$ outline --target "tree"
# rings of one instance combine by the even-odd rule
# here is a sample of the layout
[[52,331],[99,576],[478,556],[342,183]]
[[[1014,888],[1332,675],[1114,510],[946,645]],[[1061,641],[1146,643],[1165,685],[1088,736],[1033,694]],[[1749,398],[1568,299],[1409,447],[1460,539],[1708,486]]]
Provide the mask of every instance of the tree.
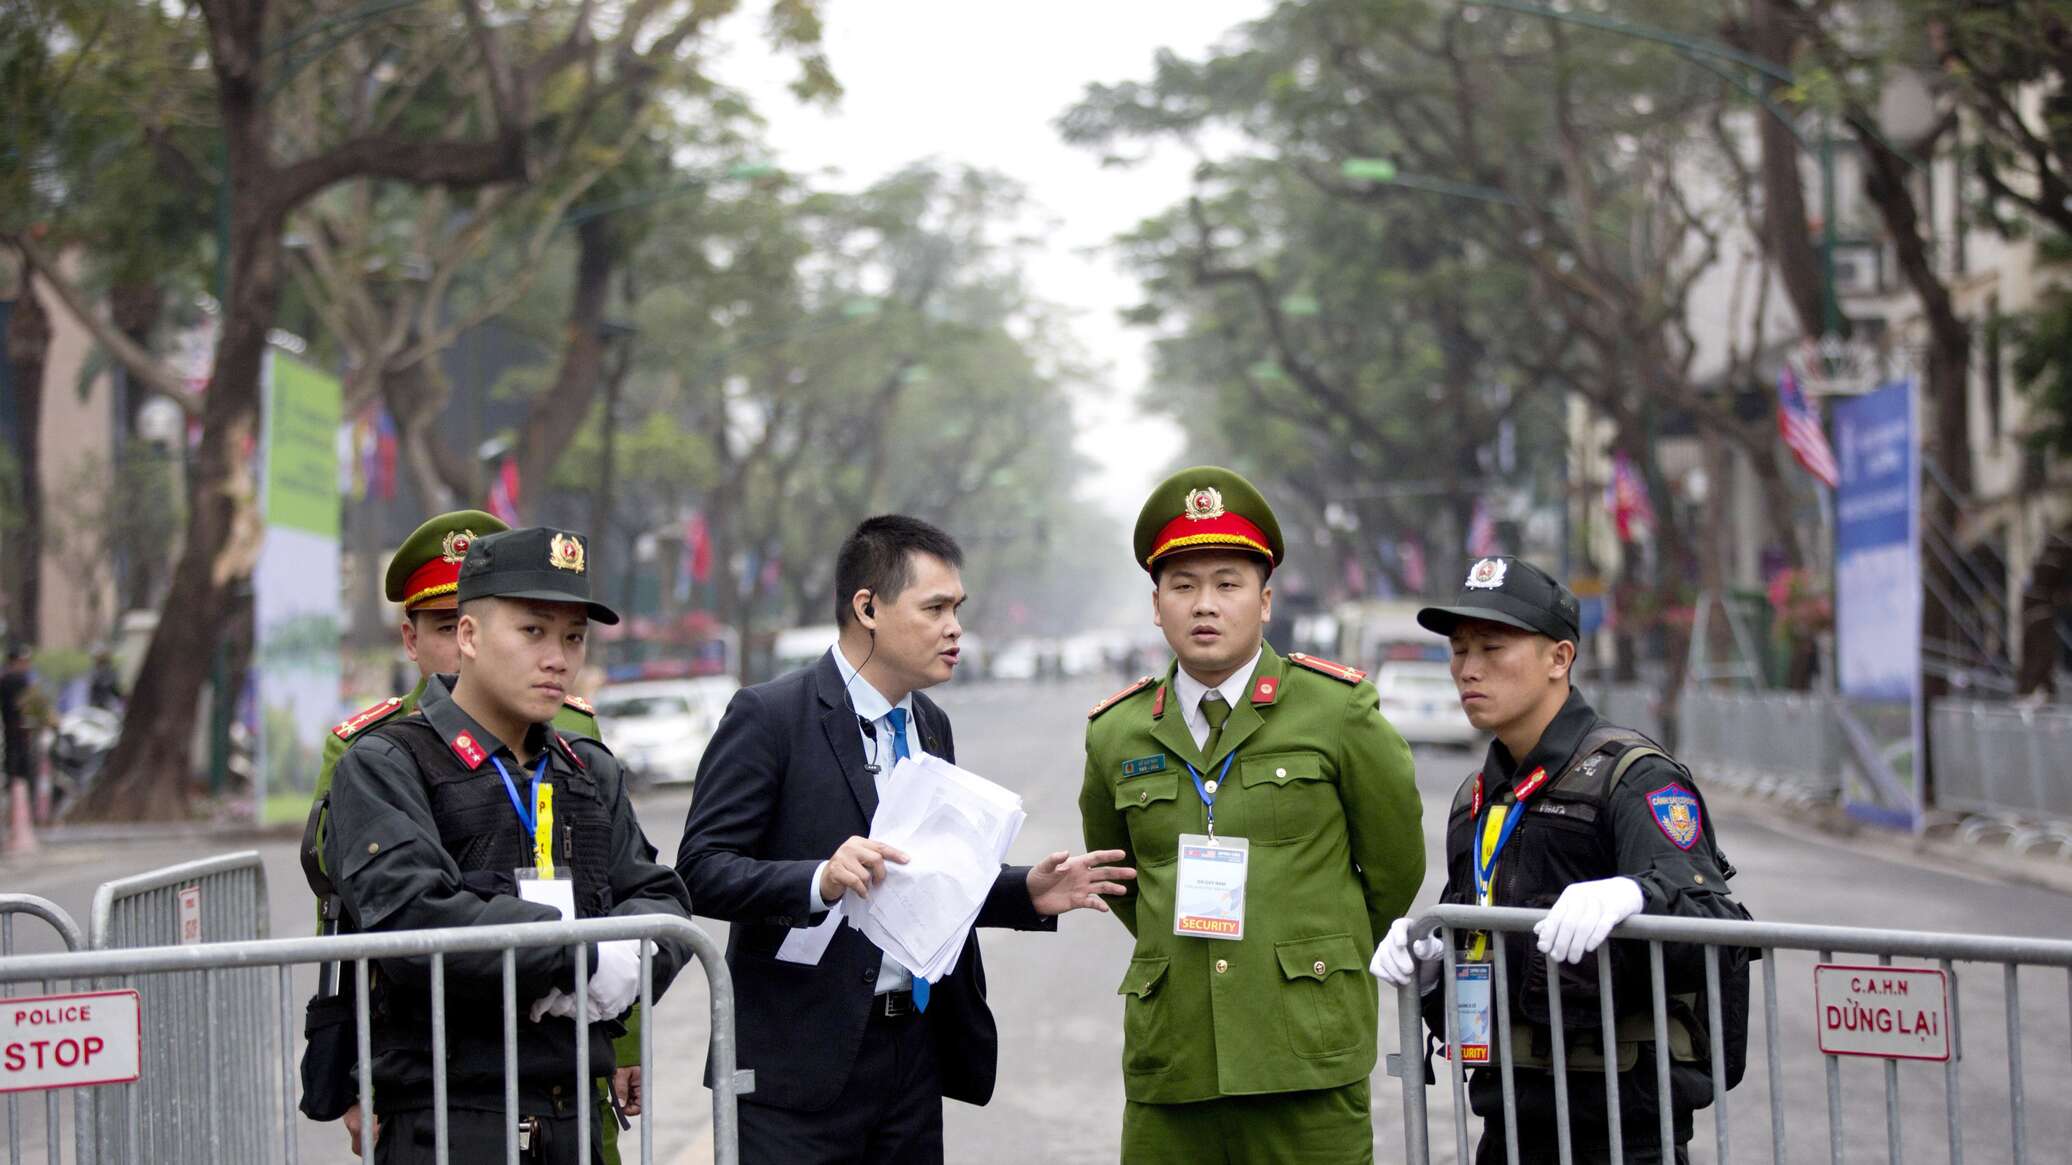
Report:
[[[199,0],[193,10],[167,18],[156,5],[132,4],[114,13],[115,20],[169,21],[173,38],[208,62],[199,79],[183,60],[145,63],[169,70],[169,81],[210,94],[223,146],[218,184],[225,208],[222,324],[192,463],[187,527],[163,618],[144,657],[120,741],[83,811],[104,818],[159,818],[183,811],[195,698],[207,679],[210,657],[238,613],[256,555],[256,508],[247,455],[259,432],[259,376],[285,273],[283,235],[293,213],[339,184],[367,178],[460,191],[530,181],[536,145],[564,122],[584,127],[627,93],[646,84],[704,31],[712,13],[702,6],[652,4],[606,16],[588,5],[506,26],[488,0],[463,0],[410,10],[407,34],[356,28],[369,16],[340,1],[278,4],[263,0]],[[319,123],[298,134],[278,118],[282,90],[365,86],[366,74],[342,75],[334,61],[279,52],[313,27],[345,42],[378,37],[392,50],[372,76],[378,83],[392,67],[408,97],[378,102],[375,115],[361,122]],[[140,381],[179,395],[166,369],[88,308],[32,231],[16,230],[8,238],[60,293],[60,297]],[[814,31],[810,4],[786,3],[782,9]],[[320,107],[350,112],[357,103],[334,92]]]

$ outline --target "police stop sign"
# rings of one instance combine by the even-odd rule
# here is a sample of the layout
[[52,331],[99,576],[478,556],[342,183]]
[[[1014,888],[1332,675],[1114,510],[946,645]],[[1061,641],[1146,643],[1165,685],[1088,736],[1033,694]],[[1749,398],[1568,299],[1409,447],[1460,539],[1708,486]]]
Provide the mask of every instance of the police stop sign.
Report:
[[1829,1054],[1901,1059],[1948,1061],[1951,1051],[1947,982],[1941,969],[1821,964],[1815,966],[1816,1014],[1822,1052]]
[[0,1093],[134,1082],[140,1075],[140,1005],[137,991],[122,990],[65,995],[0,999]]

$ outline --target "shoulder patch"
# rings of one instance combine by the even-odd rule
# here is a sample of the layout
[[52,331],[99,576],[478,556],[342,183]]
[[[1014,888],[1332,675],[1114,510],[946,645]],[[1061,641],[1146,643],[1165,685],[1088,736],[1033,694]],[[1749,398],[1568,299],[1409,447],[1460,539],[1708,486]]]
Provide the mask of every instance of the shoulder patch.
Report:
[[590,716],[595,716],[595,709],[593,705],[582,697],[571,693],[565,695],[564,705]]
[[1157,682],[1157,676],[1145,675],[1119,691],[1102,700],[1091,708],[1088,713],[1088,719],[1092,720],[1118,703]]
[[1690,850],[1701,834],[1701,811],[1697,797],[1679,782],[1673,782],[1648,794],[1646,801],[1661,831],[1680,850]]
[[334,727],[331,732],[340,740],[348,740],[369,726],[376,723],[392,714],[402,706],[402,700],[398,697],[390,697],[365,709]]
[[1366,671],[1296,651],[1287,657],[1290,662],[1304,668],[1350,684],[1357,684],[1368,678]]

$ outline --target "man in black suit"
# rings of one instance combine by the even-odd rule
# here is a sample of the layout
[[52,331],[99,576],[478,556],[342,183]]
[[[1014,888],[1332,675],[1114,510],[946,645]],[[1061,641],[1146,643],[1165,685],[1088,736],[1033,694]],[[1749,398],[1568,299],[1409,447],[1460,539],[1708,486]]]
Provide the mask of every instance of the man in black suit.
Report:
[[[739,1065],[756,1070],[756,1089],[740,1106],[740,1150],[745,1165],[942,1161],[942,1097],[984,1105],[994,1089],[998,1042],[975,933],[967,937],[955,971],[934,984],[919,981],[846,922],[814,964],[780,959],[779,947],[796,928],[812,926],[848,890],[865,896],[905,854],[865,836],[896,758],[923,752],[954,762],[950,720],[918,690],[946,681],[959,660],[962,552],[944,532],[914,518],[887,516],[868,519],[844,542],[836,563],[837,646],[806,668],[736,694],[704,755],[676,864],[698,914],[731,922],[727,959],[734,978]],[[1111,867],[1121,850],[1073,856],[1055,852],[1034,867],[1003,867],[978,917],[978,926],[1054,930],[1056,915],[1075,908],[1107,909],[1101,895],[1119,895],[1135,871]]]

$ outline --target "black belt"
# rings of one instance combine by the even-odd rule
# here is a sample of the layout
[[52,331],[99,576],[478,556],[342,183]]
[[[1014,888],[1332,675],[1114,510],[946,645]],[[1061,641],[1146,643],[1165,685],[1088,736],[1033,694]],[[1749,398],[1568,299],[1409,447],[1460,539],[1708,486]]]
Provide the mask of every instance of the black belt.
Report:
[[871,1018],[898,1019],[909,1018],[922,1014],[914,1005],[911,989],[883,993],[873,996],[870,1014]]

